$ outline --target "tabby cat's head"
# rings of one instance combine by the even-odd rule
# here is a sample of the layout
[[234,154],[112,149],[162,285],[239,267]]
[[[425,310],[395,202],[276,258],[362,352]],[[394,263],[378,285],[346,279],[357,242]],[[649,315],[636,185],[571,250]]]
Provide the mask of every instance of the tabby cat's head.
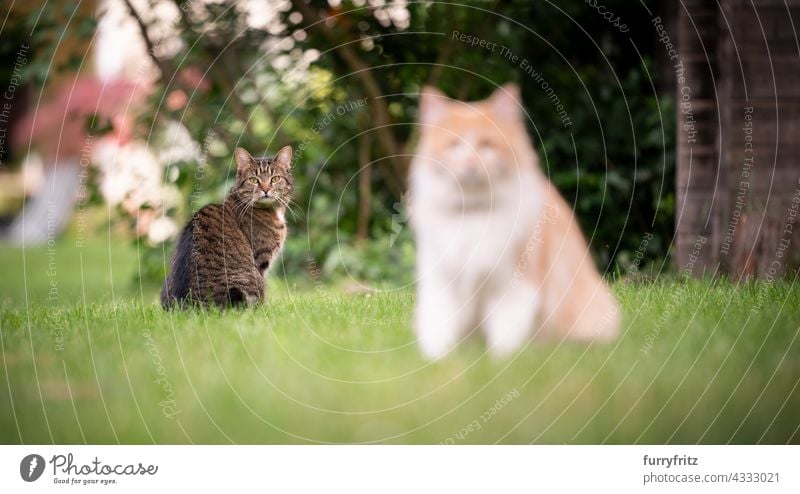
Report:
[[292,150],[290,146],[285,146],[272,158],[255,158],[242,148],[237,148],[235,154],[237,169],[236,182],[231,191],[231,195],[235,198],[237,203],[258,208],[272,208],[278,206],[286,207],[291,199],[293,184],[291,173]]

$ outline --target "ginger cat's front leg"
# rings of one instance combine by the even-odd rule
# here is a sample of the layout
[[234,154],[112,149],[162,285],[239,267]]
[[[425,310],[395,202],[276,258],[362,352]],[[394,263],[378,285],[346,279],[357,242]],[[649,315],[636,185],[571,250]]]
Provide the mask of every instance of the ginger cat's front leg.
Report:
[[508,289],[496,291],[487,301],[484,318],[482,325],[485,335],[489,352],[495,357],[505,357],[522,347],[526,341],[530,339],[537,323],[536,318],[540,305],[540,289],[529,283],[509,283]]
[[414,326],[420,348],[425,357],[432,359],[440,359],[446,355],[469,329],[469,325],[472,319],[472,312],[469,308],[470,301],[458,295],[453,284],[445,281],[444,277],[435,274],[430,270],[419,278],[418,297],[415,312]]

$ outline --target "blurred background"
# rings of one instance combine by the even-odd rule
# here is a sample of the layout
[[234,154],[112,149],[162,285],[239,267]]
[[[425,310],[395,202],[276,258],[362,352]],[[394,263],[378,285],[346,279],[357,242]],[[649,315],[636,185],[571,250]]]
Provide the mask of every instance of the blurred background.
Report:
[[507,80],[521,84],[531,134],[546,173],[573,206],[603,271],[621,276],[675,270],[676,180],[676,71],[673,53],[685,14],[674,1],[539,2],[500,0],[447,3],[394,0],[245,0],[234,2],[207,0],[85,0],[78,2],[6,2],[2,32],[0,75],[3,89],[1,120],[0,214],[5,242],[32,247],[63,237],[80,249],[95,242],[134,245],[137,253],[135,279],[147,287],[162,282],[172,243],[190,214],[207,203],[221,201],[233,179],[232,149],[241,145],[255,154],[270,154],[286,143],[294,146],[297,194],[289,216],[292,231],[283,254],[283,274],[304,284],[324,279],[399,287],[412,281],[413,245],[406,210],[406,173],[414,147],[418,89],[424,84],[435,85],[456,99],[481,99]]

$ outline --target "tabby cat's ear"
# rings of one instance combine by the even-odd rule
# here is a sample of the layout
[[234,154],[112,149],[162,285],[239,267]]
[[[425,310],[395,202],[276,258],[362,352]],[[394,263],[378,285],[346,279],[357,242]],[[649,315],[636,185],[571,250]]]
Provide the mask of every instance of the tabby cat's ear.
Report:
[[273,161],[273,163],[286,169],[291,169],[292,153],[292,147],[288,145],[281,148],[276,155]]
[[240,173],[247,170],[251,167],[254,162],[253,158],[244,148],[238,147],[235,151],[235,157],[237,165],[237,172]]
[[419,100],[419,119],[421,124],[430,125],[438,121],[445,114],[447,109],[448,99],[446,95],[437,89],[431,86],[423,86],[420,91]]
[[495,90],[488,100],[495,116],[510,120],[519,119],[521,114],[521,99],[519,86],[514,83],[507,83]]

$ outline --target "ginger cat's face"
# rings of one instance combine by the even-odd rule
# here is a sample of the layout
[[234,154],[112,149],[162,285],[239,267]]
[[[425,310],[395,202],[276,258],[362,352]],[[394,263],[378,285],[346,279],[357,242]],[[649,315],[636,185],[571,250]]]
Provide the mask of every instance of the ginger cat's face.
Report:
[[477,102],[468,103],[449,99],[436,89],[424,88],[420,96],[420,112],[421,136],[415,159],[415,166],[428,167],[443,185],[447,183],[462,194],[491,194],[493,186],[499,186],[515,176],[527,156],[521,156],[529,145],[523,122],[520,117],[518,89],[511,84],[498,89],[489,99]]

